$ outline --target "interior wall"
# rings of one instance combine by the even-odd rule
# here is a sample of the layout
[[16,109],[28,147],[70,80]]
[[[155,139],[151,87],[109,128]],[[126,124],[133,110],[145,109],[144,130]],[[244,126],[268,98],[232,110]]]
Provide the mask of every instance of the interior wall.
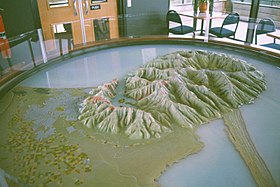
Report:
[[119,13],[123,29],[120,29],[123,36],[135,36],[156,35],[163,35],[167,34],[166,15],[169,9],[169,0],[118,0],[119,8]]
[[3,9],[2,14],[4,24],[7,37],[11,37],[19,35],[26,32],[40,28],[40,20],[38,12],[37,1],[35,0],[0,0],[0,9]]

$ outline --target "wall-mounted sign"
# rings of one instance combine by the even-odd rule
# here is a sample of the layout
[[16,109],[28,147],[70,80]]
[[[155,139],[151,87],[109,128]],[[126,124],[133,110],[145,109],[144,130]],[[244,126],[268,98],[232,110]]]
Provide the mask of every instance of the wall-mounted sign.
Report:
[[107,2],[107,0],[91,0],[91,4],[98,3]]
[[52,8],[65,7],[69,6],[69,4],[68,0],[48,0],[49,7]]
[[91,5],[90,8],[90,10],[97,10],[101,9],[101,5]]

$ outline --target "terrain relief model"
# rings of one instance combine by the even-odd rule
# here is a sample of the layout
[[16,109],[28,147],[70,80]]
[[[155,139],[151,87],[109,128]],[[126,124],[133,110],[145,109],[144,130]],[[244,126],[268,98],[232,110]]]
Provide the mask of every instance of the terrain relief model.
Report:
[[186,52],[182,51],[169,54],[155,59],[151,61],[143,67],[128,75],[125,81],[125,89],[121,103],[128,98],[133,100],[128,103],[132,106],[117,107],[111,102],[117,95],[118,79],[93,89],[90,96],[82,103],[82,113],[79,117],[87,127],[91,127],[103,132],[118,133],[124,133],[132,139],[145,139],[153,137],[159,138],[161,134],[171,132],[174,125],[186,128],[192,128],[208,122],[214,119],[221,118],[222,114],[229,112],[239,107],[244,104],[252,103],[255,98],[265,89],[264,75],[246,62],[223,55],[199,51],[197,52]]
[[[175,126],[191,129],[215,119],[220,118],[225,114],[225,123],[229,126],[238,126],[236,127],[229,127],[229,132],[231,139],[247,163],[259,186],[275,186],[273,179],[265,164],[254,148],[254,146],[246,130],[245,125],[239,110],[235,110],[244,104],[251,104],[254,100],[262,91],[266,89],[264,75],[254,67],[241,60],[233,58],[223,54],[219,54],[201,51],[180,51],[156,58],[134,72],[130,73],[125,80],[124,91],[121,95],[119,102],[122,103],[128,98],[130,99],[129,106],[117,106],[112,102],[120,93],[116,91],[119,84],[118,79],[93,89],[90,93],[91,94],[82,104],[81,114],[79,117],[87,127],[95,129],[99,131],[113,133],[123,133],[133,139],[148,139],[152,137],[160,138],[163,133],[170,133]],[[236,141],[236,137],[241,142]]]
[[4,185],[35,186],[121,186],[146,186],[150,187],[159,186],[158,179],[162,173],[171,165],[189,155],[199,152],[204,146],[196,132],[200,126],[216,119],[223,119],[229,138],[248,167],[258,186],[263,187],[277,186],[265,163],[257,151],[246,129],[246,125],[239,109],[243,104],[252,104],[257,97],[266,89],[264,74],[246,62],[224,54],[202,51],[178,51],[158,57],[132,72],[127,73],[126,77],[122,79],[116,79],[93,88],[70,88],[58,89],[34,88],[18,86],[6,94],[0,101],[1,106],[0,115],[0,184]]

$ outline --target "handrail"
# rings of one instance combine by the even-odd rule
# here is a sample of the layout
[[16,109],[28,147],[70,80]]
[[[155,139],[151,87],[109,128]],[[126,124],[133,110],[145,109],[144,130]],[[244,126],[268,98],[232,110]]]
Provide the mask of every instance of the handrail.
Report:
[[[68,54],[61,55],[57,52],[48,54],[48,59],[46,63],[52,62],[52,59],[64,59],[72,56],[80,51],[88,50],[93,47],[95,48],[102,49],[107,47],[120,46],[120,43],[124,43],[124,45],[133,45],[136,43],[148,43],[152,44],[152,42],[157,43],[165,43],[163,42],[172,43],[182,42],[185,43],[193,43],[201,45],[207,45],[209,44],[239,48],[242,50],[252,51],[258,54],[263,54],[267,56],[271,56],[274,58],[280,58],[280,52],[276,50],[267,50],[269,49],[264,47],[253,45],[245,45],[244,42],[231,41],[231,42],[216,38],[210,38],[208,42],[204,42],[204,37],[197,36],[194,38],[180,38],[164,36],[160,35],[156,36],[151,36],[139,37],[135,38],[131,36],[127,38],[122,38],[112,39],[104,41],[97,41],[74,46],[74,49],[68,51]],[[37,30],[33,30],[12,38],[8,38],[9,43],[10,47],[20,48],[21,42],[26,41],[28,42],[28,47],[21,48],[22,51],[19,53],[25,53],[24,57],[26,58],[29,54],[28,61],[24,59],[19,59],[17,56],[17,60],[19,60],[25,64],[20,63],[20,66],[14,68],[10,66],[11,63],[8,58],[1,61],[2,56],[0,52],[0,86],[9,80],[15,77],[29,69],[33,69],[40,64],[44,63],[41,52],[38,42],[34,44],[33,33],[36,37]],[[12,56],[18,52],[14,50],[12,52]],[[43,44],[50,41],[45,41],[41,43]],[[36,53],[34,56],[34,51]]]

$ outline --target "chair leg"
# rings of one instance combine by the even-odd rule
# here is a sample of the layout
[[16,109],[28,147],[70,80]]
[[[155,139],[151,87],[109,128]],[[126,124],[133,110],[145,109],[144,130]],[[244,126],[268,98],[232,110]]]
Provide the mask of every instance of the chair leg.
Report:
[[193,30],[193,37],[191,38],[195,38],[195,32]]

